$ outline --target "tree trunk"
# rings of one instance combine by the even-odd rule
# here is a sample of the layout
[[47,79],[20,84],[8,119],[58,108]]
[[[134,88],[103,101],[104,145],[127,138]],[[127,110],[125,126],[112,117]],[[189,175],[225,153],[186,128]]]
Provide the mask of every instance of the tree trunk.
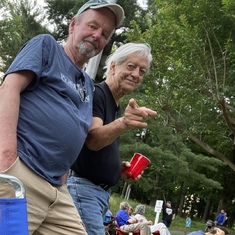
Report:
[[202,220],[206,221],[208,218],[209,213],[211,205],[211,201],[208,199],[206,202],[206,204],[203,215]]
[[180,195],[179,205],[178,210],[178,214],[176,214],[180,217],[183,217],[183,214],[182,214],[184,203],[187,190],[187,185],[185,181],[184,182],[182,186],[182,189]]
[[124,184],[124,185],[121,195],[122,196],[124,197],[126,190],[128,185],[126,181]]
[[[153,190],[153,192],[149,205],[154,207],[156,203],[156,200],[162,200],[162,195],[160,191],[161,190]],[[161,178],[159,174],[157,173],[156,172],[155,180],[155,184],[156,188],[160,188],[159,187],[160,178]]]

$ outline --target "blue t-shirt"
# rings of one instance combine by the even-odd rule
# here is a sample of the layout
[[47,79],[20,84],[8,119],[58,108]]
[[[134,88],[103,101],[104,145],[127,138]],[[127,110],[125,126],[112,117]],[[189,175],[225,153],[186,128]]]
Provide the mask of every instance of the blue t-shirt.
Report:
[[186,221],[185,227],[186,226],[188,228],[192,227],[191,226],[192,221],[189,217]]
[[9,68],[5,75],[22,70],[29,70],[35,73],[35,77],[32,83],[21,93],[20,102],[20,108],[17,132],[18,155],[31,169],[51,183],[57,185],[61,185],[59,178],[68,170],[78,155],[83,145],[92,121],[92,103],[94,86],[91,78],[83,71],[78,68],[70,59],[64,51],[62,46],[58,44],[52,36],[48,35],[38,35],[26,43],[22,48]]
[[122,209],[121,209],[117,212],[116,217],[116,219],[119,227],[123,226],[124,225],[129,224],[128,219],[129,221],[130,217],[126,211]]

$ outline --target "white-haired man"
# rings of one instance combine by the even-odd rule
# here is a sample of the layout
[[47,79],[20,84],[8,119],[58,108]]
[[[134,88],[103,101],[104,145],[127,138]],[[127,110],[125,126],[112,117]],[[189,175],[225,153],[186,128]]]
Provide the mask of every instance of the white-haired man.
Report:
[[128,43],[119,47],[107,60],[106,65],[105,81],[96,85],[93,104],[93,122],[88,134],[85,144],[75,163],[72,165],[70,175],[67,181],[68,188],[78,209],[83,221],[85,224],[89,235],[99,235],[104,233],[103,218],[104,214],[109,209],[110,188],[116,184],[121,177],[125,179],[128,177],[125,171],[130,166],[130,162],[121,162],[119,151],[119,136],[130,129],[137,128],[146,127],[145,119],[151,116],[155,116],[156,112],[145,107],[139,107],[137,103],[134,99],[130,99],[123,116],[120,118],[120,112],[119,101],[122,97],[138,88],[142,81],[144,76],[149,69],[152,58],[150,46],[144,43]]

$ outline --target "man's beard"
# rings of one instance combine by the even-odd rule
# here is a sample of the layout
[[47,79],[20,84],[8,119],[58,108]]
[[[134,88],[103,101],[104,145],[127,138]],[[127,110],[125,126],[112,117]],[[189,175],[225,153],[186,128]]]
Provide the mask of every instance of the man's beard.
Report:
[[[92,38],[85,38],[85,39],[81,41],[81,42],[77,44],[77,47],[79,51],[82,55],[84,55],[89,58],[94,57],[96,55],[96,51],[98,48],[98,42],[94,41],[96,40]],[[87,47],[86,42],[92,42],[92,45],[88,46]],[[92,46],[93,45],[95,46]]]

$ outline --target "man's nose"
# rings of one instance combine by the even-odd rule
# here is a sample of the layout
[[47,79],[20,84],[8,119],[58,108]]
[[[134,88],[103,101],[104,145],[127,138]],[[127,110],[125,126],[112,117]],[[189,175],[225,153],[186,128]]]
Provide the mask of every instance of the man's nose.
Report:
[[93,33],[93,37],[97,40],[99,40],[101,38],[102,34],[102,29],[96,29]]
[[133,69],[131,74],[132,76],[139,77],[140,75],[140,69],[137,65],[137,67]]

